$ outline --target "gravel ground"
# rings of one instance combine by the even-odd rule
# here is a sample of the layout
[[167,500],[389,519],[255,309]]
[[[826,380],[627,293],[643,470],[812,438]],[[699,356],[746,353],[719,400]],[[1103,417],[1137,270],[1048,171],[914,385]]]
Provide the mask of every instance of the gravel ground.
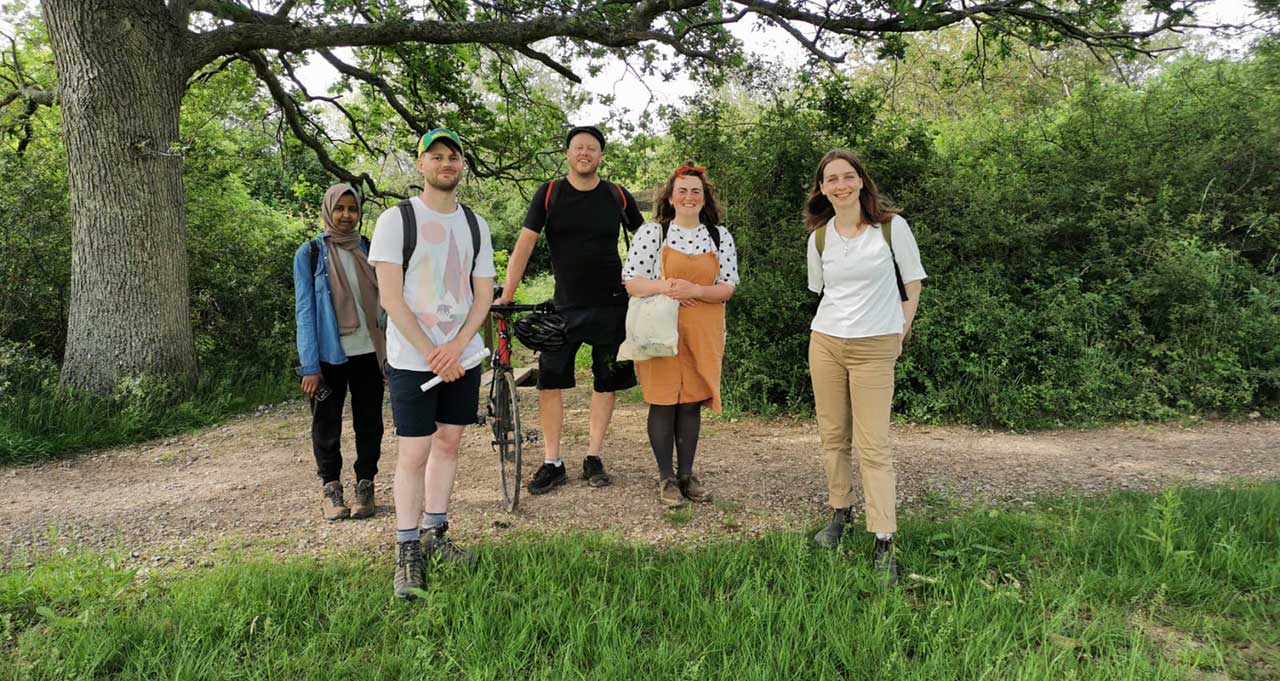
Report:
[[[371,519],[330,523],[320,517],[320,491],[309,446],[309,415],[301,402],[266,408],[204,431],[35,466],[0,469],[0,560],[35,561],[44,553],[80,546],[119,551],[126,561],[145,570],[210,564],[227,552],[247,549],[271,555],[325,555],[363,549],[389,553],[393,528],[390,485],[396,457],[389,411],[382,469],[377,482],[378,514]],[[826,495],[817,432],[811,419],[705,419],[697,467],[716,501],[694,507],[690,518],[670,517],[656,502],[656,472],[645,434],[645,405],[620,400],[604,456],[616,484],[595,490],[576,478],[585,452],[588,391],[580,387],[568,394],[564,452],[572,483],[542,497],[523,495],[516,515],[501,510],[496,464],[485,428],[468,428],[450,519],[452,534],[462,543],[506,537],[572,532],[603,532],[622,539],[659,545],[688,544],[729,537],[752,537],[770,530],[814,527],[823,520]],[[893,436],[902,506],[909,509],[944,500],[963,506],[979,504],[1027,506],[1043,495],[1097,495],[1116,490],[1156,490],[1177,485],[1207,485],[1280,478],[1280,422],[1253,420],[1245,422],[1131,426],[1016,434],[951,427],[895,426]],[[522,389],[524,423],[536,423],[536,395]],[[526,451],[525,479],[541,459],[541,446]],[[344,452],[354,452],[349,419],[344,426]]]

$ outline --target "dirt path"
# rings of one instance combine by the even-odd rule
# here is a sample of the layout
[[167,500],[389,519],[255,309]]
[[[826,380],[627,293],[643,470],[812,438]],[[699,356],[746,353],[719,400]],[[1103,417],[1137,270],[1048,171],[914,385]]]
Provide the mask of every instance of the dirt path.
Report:
[[[291,403],[187,436],[97,452],[73,460],[23,468],[0,468],[0,558],[31,556],[77,544],[125,550],[131,561],[146,566],[208,563],[221,551],[251,548],[275,554],[316,555],[359,547],[386,550],[393,529],[390,487],[396,452],[389,417],[378,489],[378,515],[368,520],[327,523],[319,517],[319,488],[309,447],[309,417],[302,403]],[[717,497],[716,503],[693,508],[692,518],[681,523],[666,516],[655,500],[655,471],[645,432],[645,405],[620,402],[605,455],[616,484],[598,491],[577,480],[542,498],[524,495],[517,515],[500,510],[495,462],[485,429],[469,428],[450,519],[459,540],[566,531],[602,531],[630,540],[665,544],[731,536],[752,536],[771,529],[817,525],[827,499],[816,430],[812,421],[746,419],[705,421],[699,455],[700,475]],[[982,432],[956,427],[895,427],[901,502],[907,509],[942,496],[960,503],[1030,504],[1036,495],[1065,493],[1093,495],[1119,489],[1154,490],[1169,486],[1280,478],[1280,422],[1254,421],[1236,424],[1129,426],[1092,431],[1060,431],[1025,435]],[[587,392],[579,387],[567,406],[565,454],[571,473],[577,473],[584,453]],[[521,390],[527,423],[535,423],[536,396]],[[526,463],[526,479],[542,455],[536,445]],[[344,426],[344,452],[354,452],[349,420]]]

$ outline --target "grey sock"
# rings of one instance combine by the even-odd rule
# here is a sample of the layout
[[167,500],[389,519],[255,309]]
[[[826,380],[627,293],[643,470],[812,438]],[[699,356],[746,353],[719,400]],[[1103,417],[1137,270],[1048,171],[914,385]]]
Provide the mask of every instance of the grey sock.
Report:
[[424,512],[423,515],[422,526],[423,530],[427,530],[444,525],[447,521],[447,512],[443,513],[432,513]]
[[397,543],[402,543],[410,541],[417,541],[420,537],[420,530],[417,528],[413,528],[409,529],[396,529],[396,539]]

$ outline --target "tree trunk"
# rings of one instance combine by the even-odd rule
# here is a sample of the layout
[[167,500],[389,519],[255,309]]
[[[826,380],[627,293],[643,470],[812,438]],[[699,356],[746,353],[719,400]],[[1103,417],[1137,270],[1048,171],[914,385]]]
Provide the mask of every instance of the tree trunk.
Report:
[[185,75],[182,71],[182,32],[160,0],[43,0],[43,10],[56,62],[65,145],[67,150],[73,228],[71,297],[62,383],[99,392],[110,391],[122,377],[147,374],[188,390],[196,383],[196,361],[189,304],[186,223],[181,160],[176,148]]

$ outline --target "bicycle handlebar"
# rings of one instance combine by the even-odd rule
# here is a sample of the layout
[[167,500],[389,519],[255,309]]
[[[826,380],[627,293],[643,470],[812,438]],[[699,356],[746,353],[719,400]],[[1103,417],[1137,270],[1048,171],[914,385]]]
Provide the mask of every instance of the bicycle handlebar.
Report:
[[[527,312],[547,312],[554,311],[554,305],[552,301],[543,301],[545,302],[530,305],[528,304],[519,304],[491,305],[490,312],[493,313],[505,314]],[[504,287],[500,285],[496,285],[494,291],[494,299],[500,298]]]

